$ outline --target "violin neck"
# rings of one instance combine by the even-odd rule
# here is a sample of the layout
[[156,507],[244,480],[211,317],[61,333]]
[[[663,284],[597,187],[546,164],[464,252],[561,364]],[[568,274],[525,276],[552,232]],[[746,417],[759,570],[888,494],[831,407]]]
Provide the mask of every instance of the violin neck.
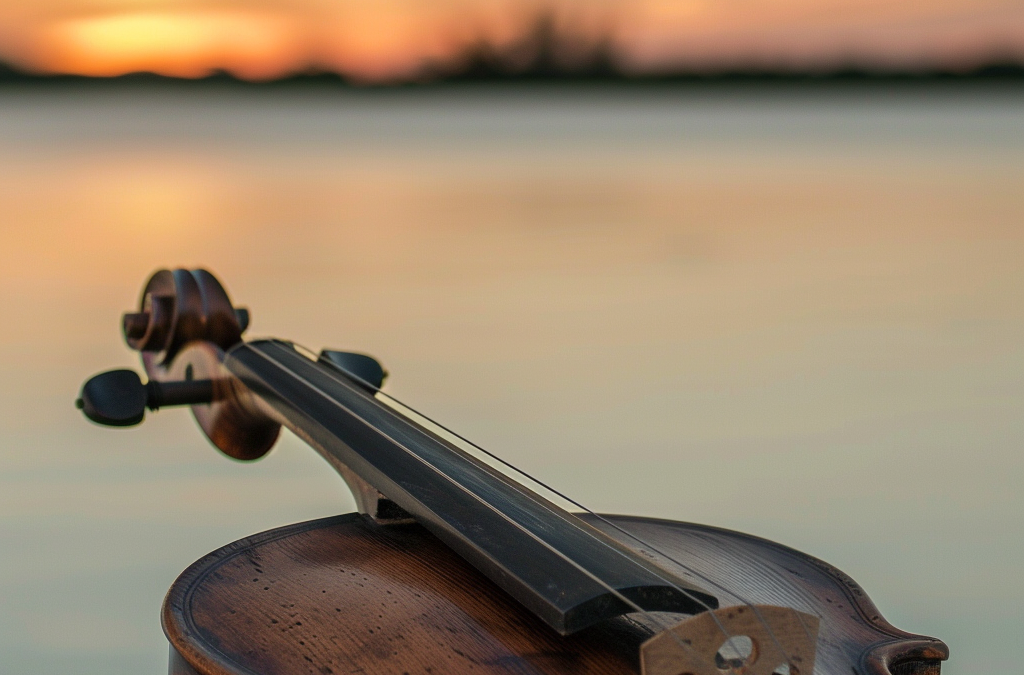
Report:
[[483,573],[561,634],[571,633],[604,619],[641,609],[695,614],[718,605],[715,596],[645,559],[589,524],[437,435],[422,424],[381,401],[372,390],[327,361],[310,359],[288,342],[265,340],[239,344],[228,352],[224,365],[286,425],[335,465],[342,465],[396,504]]

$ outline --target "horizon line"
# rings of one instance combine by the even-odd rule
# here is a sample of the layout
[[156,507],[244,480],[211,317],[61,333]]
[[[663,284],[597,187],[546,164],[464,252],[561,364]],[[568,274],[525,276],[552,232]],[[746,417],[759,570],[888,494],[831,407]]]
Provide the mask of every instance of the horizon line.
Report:
[[893,83],[1024,82],[1024,64],[1010,61],[993,61],[968,70],[956,70],[942,67],[916,69],[896,68],[870,68],[853,64],[818,70],[789,68],[740,67],[720,70],[708,70],[681,68],[653,73],[626,73],[606,63],[583,69],[561,68],[551,64],[541,64],[519,71],[474,66],[468,69],[444,72],[427,72],[418,77],[387,81],[371,82],[350,77],[338,71],[318,70],[292,73],[278,78],[259,80],[242,78],[226,70],[216,69],[203,76],[194,78],[166,75],[148,71],[131,72],[112,76],[95,76],[71,73],[48,73],[30,72],[0,61],[0,84],[100,84],[135,83],[191,85],[230,84],[256,88],[292,84],[318,84],[371,89],[403,88],[453,84],[530,84],[534,83],[653,84],[777,83],[784,84]]

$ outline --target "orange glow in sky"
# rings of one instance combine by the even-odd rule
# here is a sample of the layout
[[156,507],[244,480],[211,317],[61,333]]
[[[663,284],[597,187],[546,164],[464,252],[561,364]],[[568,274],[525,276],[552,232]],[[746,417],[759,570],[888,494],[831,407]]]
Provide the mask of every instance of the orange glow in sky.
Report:
[[606,31],[624,68],[649,71],[684,66],[703,68],[756,67],[830,68],[839,65],[966,68],[994,60],[1024,60],[1024,0],[746,0],[738,3],[719,0],[564,0],[528,6],[507,0],[379,0],[369,3],[352,0],[263,0],[259,3],[233,0],[6,0],[0,8],[0,58],[34,70],[104,76],[143,70],[194,78],[222,68],[244,78],[262,79],[310,69],[328,69],[366,80],[398,78],[415,72],[424,61],[450,58],[473,41],[508,39],[543,9],[549,10],[561,26],[577,32]]
[[281,74],[300,47],[297,31],[285,17],[252,13],[229,12],[193,13],[136,13],[67,20],[55,23],[47,32],[49,58],[46,65],[53,69],[100,76],[114,75],[130,71],[155,71],[183,77],[197,77],[206,74],[213,67],[227,68],[243,77],[258,79]]

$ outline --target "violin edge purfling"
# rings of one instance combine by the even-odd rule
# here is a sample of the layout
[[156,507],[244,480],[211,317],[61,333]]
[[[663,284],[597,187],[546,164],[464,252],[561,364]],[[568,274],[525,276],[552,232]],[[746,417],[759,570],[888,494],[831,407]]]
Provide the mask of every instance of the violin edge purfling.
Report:
[[[702,570],[692,552],[700,548],[698,540],[670,556],[634,536],[635,542],[560,507],[457,446],[384,401],[377,392],[386,374],[374,358],[361,354],[325,350],[317,357],[281,340],[242,341],[250,317],[247,310],[235,308],[218,280],[206,270],[158,270],[144,286],[139,311],[125,314],[122,326],[128,346],[139,351],[150,382],[144,385],[129,370],[104,373],[86,383],[78,405],[92,421],[120,427],[139,423],[148,409],[187,404],[213,445],[232,458],[253,461],[272,449],[283,424],[316,449],[349,483],[361,512],[380,528],[418,523],[556,633],[570,635],[625,614],[644,617],[654,635],[639,647],[637,662],[644,675],[770,675],[814,673],[817,649],[823,649],[818,672],[831,672],[835,665],[834,631],[822,614],[808,598],[791,606],[757,587],[740,593],[737,581],[714,567]],[[840,649],[850,670],[861,675],[936,675],[949,650],[940,641],[895,630],[876,614],[861,617],[857,657]],[[745,556],[718,559],[739,569],[761,554],[750,549]],[[782,576],[769,580],[784,591],[795,581]],[[664,611],[692,615],[683,621],[662,618]],[[839,580],[843,574],[818,560]],[[719,608],[722,593],[734,600]],[[864,603],[852,602],[862,615]]]

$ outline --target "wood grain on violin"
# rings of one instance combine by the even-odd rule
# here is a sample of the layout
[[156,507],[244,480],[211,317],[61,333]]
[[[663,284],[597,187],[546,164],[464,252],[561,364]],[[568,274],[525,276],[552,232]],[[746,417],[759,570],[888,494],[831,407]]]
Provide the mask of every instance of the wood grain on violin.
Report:
[[269,451],[284,424],[316,449],[351,486],[361,513],[292,526],[250,537],[210,554],[185,572],[168,593],[162,621],[172,646],[171,673],[286,675],[302,673],[641,673],[652,675],[936,675],[949,652],[941,641],[900,631],[888,624],[856,583],[826,563],[763,539],[700,525],[568,511],[455,440],[455,436],[378,391],[385,370],[367,355],[324,351],[318,357],[281,340],[242,341],[249,313],[233,307],[221,284],[205,270],[156,272],[144,288],[139,311],[125,315],[124,332],[129,345],[141,352],[149,383],[127,370],[94,376],[83,388],[79,405],[93,422],[121,426],[139,423],[147,408],[188,404],[213,445],[235,459],[256,459]]
[[[273,530],[236,542],[196,562],[172,587],[164,607],[164,626],[172,645],[201,673],[279,673],[283,675],[318,673],[639,673],[638,650],[658,629],[642,616],[632,615],[605,622],[569,637],[559,636],[419,526],[379,526],[364,517],[351,514]],[[915,640],[916,673],[936,673],[944,652],[941,643],[899,631],[884,621],[863,591],[831,566],[791,549],[739,533],[697,525],[618,516],[614,522],[671,554],[685,554],[703,571],[758,603],[788,603],[821,618],[816,671],[826,673],[848,673],[852,662],[868,673],[883,673],[890,647],[908,639]],[[725,568],[722,559],[736,561],[736,567]],[[609,536],[626,537],[610,527]]]

